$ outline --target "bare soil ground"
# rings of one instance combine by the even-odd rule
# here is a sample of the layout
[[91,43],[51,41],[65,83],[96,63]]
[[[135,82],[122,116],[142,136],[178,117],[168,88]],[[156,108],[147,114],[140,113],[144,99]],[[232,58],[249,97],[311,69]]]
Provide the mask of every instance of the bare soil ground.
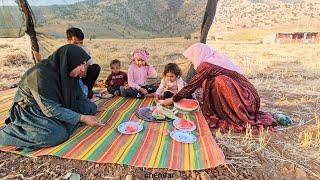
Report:
[[[265,111],[276,112],[280,111],[290,116],[294,122],[292,126],[286,127],[278,127],[276,132],[264,132],[259,135],[254,135],[249,131],[243,134],[235,134],[231,133],[221,134],[214,130],[212,132],[225,154],[228,165],[224,167],[220,167],[203,171],[184,172],[160,169],[156,170],[111,164],[100,164],[82,161],[69,160],[53,157],[28,158],[9,153],[0,152],[0,179],[60,179],[69,172],[79,173],[83,179],[125,179],[127,175],[132,175],[134,179],[145,179],[149,174],[166,173],[173,173],[173,179],[203,179],[207,178],[216,179],[320,179],[320,78],[320,44],[218,44],[214,42],[207,42],[219,51],[229,55],[243,70],[246,75],[259,91],[261,98],[261,109]],[[180,53],[194,42],[181,39],[131,40],[103,40],[99,39],[85,42],[89,48],[96,63],[100,64],[104,69],[99,79],[104,79],[108,73],[108,64],[112,59],[117,58],[123,62],[124,70],[128,65],[128,57],[135,47],[146,47],[151,53],[151,63],[157,67],[160,73],[163,69],[163,65],[168,62],[177,62],[185,71],[188,63]],[[25,70],[32,65],[32,61],[28,58],[28,48],[25,44],[26,40],[21,40],[0,39],[0,46],[0,74],[1,78],[0,87],[5,88],[18,81]],[[43,51],[51,52],[65,42],[62,40],[42,39]],[[14,58],[10,55],[19,56],[17,51],[22,52],[24,58]],[[20,43],[24,46],[17,47]]]

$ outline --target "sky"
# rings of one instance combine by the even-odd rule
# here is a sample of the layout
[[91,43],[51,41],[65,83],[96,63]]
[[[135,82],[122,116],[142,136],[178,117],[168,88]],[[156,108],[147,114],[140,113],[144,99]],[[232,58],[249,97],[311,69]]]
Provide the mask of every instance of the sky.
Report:
[[[72,4],[78,2],[83,1],[85,0],[28,0],[29,4],[32,6],[43,6],[57,4]],[[0,0],[0,6],[5,5],[16,5],[15,0]]]

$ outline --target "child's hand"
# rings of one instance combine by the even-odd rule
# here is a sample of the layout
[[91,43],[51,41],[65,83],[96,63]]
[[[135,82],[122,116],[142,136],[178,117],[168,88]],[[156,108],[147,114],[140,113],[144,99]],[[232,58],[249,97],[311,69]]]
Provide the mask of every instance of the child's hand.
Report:
[[144,95],[148,94],[148,91],[146,89],[142,88],[140,88],[140,90]]
[[169,106],[173,104],[173,98],[169,98],[164,100],[159,100],[159,103],[164,106]]
[[110,93],[107,91],[103,91],[101,94],[101,96],[106,96]]
[[109,83],[110,86],[111,84],[111,87],[114,83],[112,79]]

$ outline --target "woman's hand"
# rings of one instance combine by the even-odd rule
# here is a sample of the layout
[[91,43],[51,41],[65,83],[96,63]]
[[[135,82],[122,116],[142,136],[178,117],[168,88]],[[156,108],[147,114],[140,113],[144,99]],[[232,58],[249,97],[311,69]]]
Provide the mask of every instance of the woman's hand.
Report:
[[148,93],[148,91],[144,88],[140,88],[139,91],[140,91],[145,95],[149,94]]
[[168,106],[173,104],[173,98],[169,98],[164,100],[159,100],[159,103],[164,106]]
[[95,116],[87,115],[81,115],[80,120],[82,122],[89,126],[93,127],[98,126],[104,126],[104,124],[100,123],[96,117]]

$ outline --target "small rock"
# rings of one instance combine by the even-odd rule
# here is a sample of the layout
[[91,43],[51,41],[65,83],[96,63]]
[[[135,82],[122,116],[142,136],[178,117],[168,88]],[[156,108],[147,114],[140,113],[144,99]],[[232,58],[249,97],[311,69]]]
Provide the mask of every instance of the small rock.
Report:
[[284,167],[281,169],[281,173],[284,174],[289,174],[289,172],[288,168]]
[[245,179],[248,179],[250,176],[249,172],[245,171],[244,170],[243,177],[244,175]]
[[80,174],[74,173],[68,173],[61,179],[72,180],[80,180],[81,178]]
[[200,179],[203,180],[211,180],[210,176],[204,171],[200,173]]
[[214,170],[213,174],[215,177],[218,176],[218,172]]
[[125,179],[126,180],[133,180],[133,176],[131,175],[127,175]]
[[258,178],[256,174],[252,174],[252,178],[254,179],[258,179]]
[[191,173],[191,178],[193,179],[197,179],[198,180],[199,177],[199,180],[200,180],[199,174],[198,176],[193,170]]
[[307,176],[306,172],[302,169],[300,168],[296,168],[295,175],[296,176],[295,179],[300,180],[307,180],[308,179]]
[[292,163],[290,163],[287,167],[290,172],[293,172],[295,168],[295,165]]
[[240,180],[244,180],[245,179],[243,175],[240,175],[239,178]]
[[99,166],[99,164],[95,164],[94,167],[94,168],[98,168]]

